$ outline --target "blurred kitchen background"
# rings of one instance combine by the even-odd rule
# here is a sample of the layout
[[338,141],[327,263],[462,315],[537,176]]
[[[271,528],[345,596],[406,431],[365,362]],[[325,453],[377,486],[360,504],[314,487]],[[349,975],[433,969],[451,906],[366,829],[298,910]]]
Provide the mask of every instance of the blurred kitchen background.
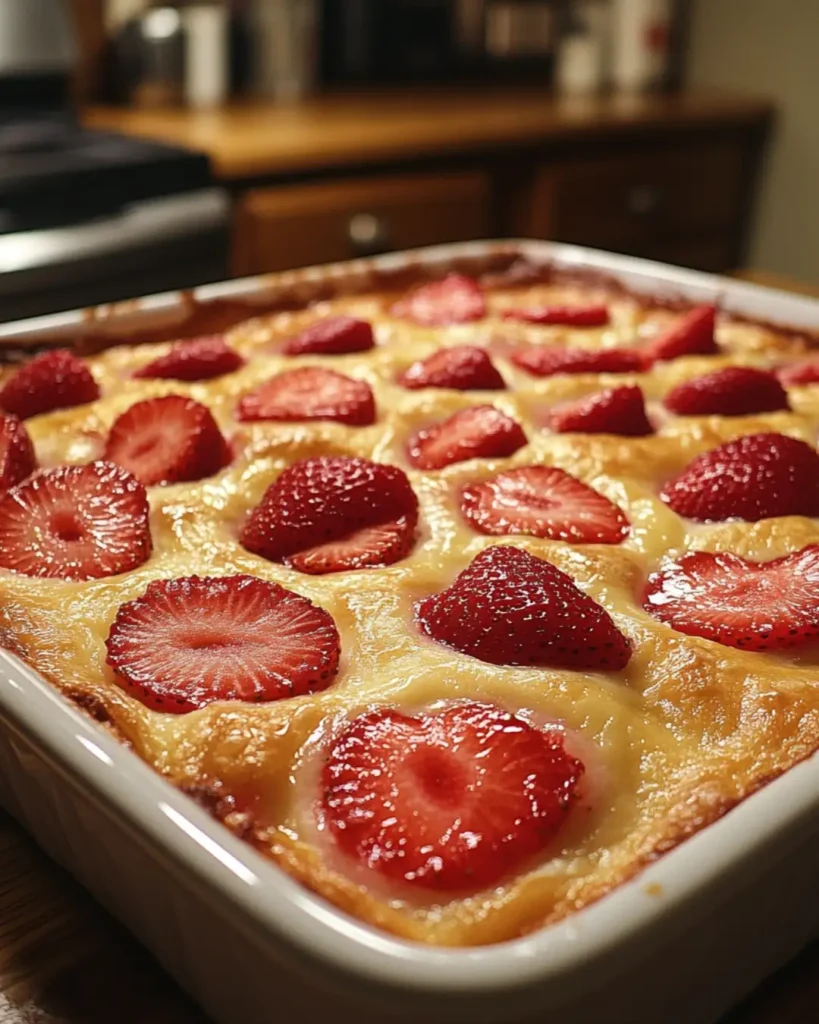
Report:
[[168,3],[145,0],[0,0],[0,321],[228,278],[434,243],[491,237],[533,237],[572,242],[758,280],[819,285],[819,205],[812,200],[819,163],[819,123],[813,110],[819,85],[819,4],[810,0],[223,0]]

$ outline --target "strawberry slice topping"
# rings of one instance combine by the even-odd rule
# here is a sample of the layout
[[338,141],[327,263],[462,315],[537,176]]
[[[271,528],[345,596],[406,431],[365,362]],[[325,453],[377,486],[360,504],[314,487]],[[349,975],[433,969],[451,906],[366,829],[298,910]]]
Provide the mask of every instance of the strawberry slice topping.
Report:
[[436,388],[447,388],[459,390],[505,390],[505,381],[485,350],[474,346],[458,346],[441,349],[425,359],[410,366],[401,377],[399,383],[407,389]]
[[112,426],[105,449],[105,458],[126,468],[147,486],[159,484],[197,481],[217,473],[230,462],[230,451],[210,410],[205,406],[191,399],[176,395],[171,395],[138,402],[117,418]]
[[726,367],[682,383],[675,387],[667,396],[664,404],[671,411],[679,415],[693,416],[706,415],[741,416],[789,409],[789,405],[786,391],[773,373],[748,367]]
[[32,474],[37,467],[37,460],[33,444],[23,423],[16,416],[0,414],[0,492],[4,491],[20,482]]
[[211,578],[193,577],[153,581],[141,597],[121,606],[107,638],[107,660],[121,685],[152,710],[174,713],[189,712],[221,700],[267,702],[326,689],[337,672],[340,653],[340,637],[331,615],[305,598],[274,583],[246,575]]
[[305,573],[322,574],[391,564],[405,557],[414,545],[418,515],[418,501],[405,474],[400,468],[349,457],[321,457],[297,462],[287,468],[266,491],[260,503],[251,513],[242,531],[241,540],[245,548],[273,562],[281,562]]
[[650,342],[643,351],[647,362],[672,360],[679,357],[689,355],[711,355],[719,351],[715,338],[716,318],[716,307],[712,305],[703,305],[693,309],[681,318],[679,322]]
[[20,368],[5,384],[0,391],[0,408],[20,418],[25,419],[60,409],[72,407],[92,402],[99,398],[99,388],[88,366],[69,350],[57,349],[40,354]]
[[596,373],[610,373],[615,374],[641,372],[644,367],[643,357],[638,351],[627,349],[608,349],[604,350],[582,349],[569,349],[558,346],[527,346],[511,353],[510,358],[513,363],[534,376],[545,377],[554,375]]
[[803,645],[819,635],[819,545],[812,545],[798,552],[766,562],[751,561],[730,553],[692,552],[649,578],[645,596],[645,607],[654,616],[680,632],[709,639],[727,646],[753,651],[779,650]]
[[152,548],[148,517],[149,509],[144,485],[120,467],[104,461],[82,466],[66,466],[40,473],[11,489],[0,500],[0,567],[29,576],[77,580],[95,579],[128,572],[140,566],[149,558]]
[[392,307],[392,315],[427,327],[444,326],[481,320],[486,314],[486,305],[483,292],[477,281],[462,274],[451,273],[442,280],[423,285],[411,292]]
[[660,496],[679,516],[698,521],[722,521],[738,519],[752,522],[767,518],[796,515],[819,518],[819,456],[811,446],[800,440],[776,433],[761,433],[741,437],[697,456],[679,476],[666,484]]
[[501,473],[491,479],[466,486],[461,493],[461,512],[475,529],[489,535],[524,534],[546,539],[582,543],[618,544],[629,534],[629,523],[623,512],[609,500],[571,475],[556,467],[529,466]]
[[819,359],[811,359],[783,365],[778,368],[776,372],[781,383],[786,386],[799,386],[819,383]]
[[368,384],[328,369],[310,366],[282,372],[241,398],[237,410],[237,418],[242,421],[279,421],[300,422],[318,420],[327,420],[355,426],[373,425],[376,415],[374,396]]
[[631,655],[630,643],[619,631],[606,610],[577,588],[572,578],[553,565],[511,545],[485,548],[445,591],[420,601],[415,608],[421,630],[436,641],[485,662],[502,665],[546,666],[582,670],[616,671],[625,667]]
[[353,720],[331,746],[322,773],[322,812],[335,841],[346,854],[388,878],[432,891],[479,891],[522,868],[552,841],[571,810],[584,765],[565,751],[562,733],[556,729],[542,730],[492,704],[464,700],[440,710],[407,715],[391,709],[376,710]]
[[445,420],[419,432],[411,439],[408,450],[411,464],[418,468],[428,470],[440,469],[452,464],[474,458],[493,458],[510,456],[527,443],[527,438],[520,424],[493,406],[481,405],[460,410]]
[[331,355],[370,351],[375,345],[373,330],[370,322],[347,316],[332,316],[318,321],[308,327],[299,335],[289,340],[283,348],[283,352],[288,355],[321,354]]
[[597,327],[609,325],[610,319],[608,308],[602,304],[582,306],[567,306],[557,305],[526,308],[516,308],[504,310],[502,315],[504,319],[526,322],[543,325],[559,325],[581,327]]
[[610,434],[621,436],[646,436],[654,432],[646,413],[642,391],[638,386],[622,386],[602,391],[575,401],[561,404],[552,409],[548,423],[553,432],[564,433]]
[[188,382],[202,381],[219,377],[235,371],[244,364],[244,360],[235,350],[228,346],[221,336],[198,338],[179,342],[166,354],[155,359],[135,372],[133,377],[143,379],[170,379]]

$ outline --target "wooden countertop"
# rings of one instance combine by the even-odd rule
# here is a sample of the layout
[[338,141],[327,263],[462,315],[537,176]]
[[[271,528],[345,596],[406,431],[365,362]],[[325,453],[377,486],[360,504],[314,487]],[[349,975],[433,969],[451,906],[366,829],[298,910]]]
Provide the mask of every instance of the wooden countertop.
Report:
[[205,151],[211,157],[216,172],[222,179],[237,179],[422,157],[562,141],[583,137],[645,131],[763,122],[774,112],[766,101],[717,92],[689,91],[677,95],[613,96],[569,99],[552,97],[540,87],[484,90],[438,89],[319,96],[299,103],[278,105],[267,102],[250,102],[211,112],[90,108],[84,116],[88,126],[124,132]]

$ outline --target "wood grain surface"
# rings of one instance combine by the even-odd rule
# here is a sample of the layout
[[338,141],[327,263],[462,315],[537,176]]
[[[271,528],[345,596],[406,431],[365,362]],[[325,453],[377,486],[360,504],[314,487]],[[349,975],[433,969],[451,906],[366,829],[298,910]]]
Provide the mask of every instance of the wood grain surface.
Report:
[[436,156],[597,136],[762,124],[773,114],[770,103],[713,92],[691,91],[675,95],[663,95],[554,98],[541,88],[493,88],[491,92],[437,89],[322,96],[289,105],[253,101],[214,111],[89,109],[84,117],[88,125],[143,136],[204,151],[210,155],[217,174],[226,180],[347,166],[363,166],[374,161],[415,159],[432,153]]

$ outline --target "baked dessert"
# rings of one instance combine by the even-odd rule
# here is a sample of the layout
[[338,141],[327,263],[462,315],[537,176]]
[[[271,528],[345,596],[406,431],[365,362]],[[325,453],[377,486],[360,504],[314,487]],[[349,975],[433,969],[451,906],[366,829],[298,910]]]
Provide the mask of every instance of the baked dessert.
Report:
[[305,884],[357,918],[400,936],[442,946],[501,942],[567,916],[603,895],[819,747],[816,637],[819,632],[819,362],[808,336],[663,298],[634,295],[604,278],[509,259],[501,265],[432,281],[384,276],[296,307],[248,317],[214,336],[114,348],[89,358],[51,350],[1,378],[0,621],[3,643],[233,830]]

